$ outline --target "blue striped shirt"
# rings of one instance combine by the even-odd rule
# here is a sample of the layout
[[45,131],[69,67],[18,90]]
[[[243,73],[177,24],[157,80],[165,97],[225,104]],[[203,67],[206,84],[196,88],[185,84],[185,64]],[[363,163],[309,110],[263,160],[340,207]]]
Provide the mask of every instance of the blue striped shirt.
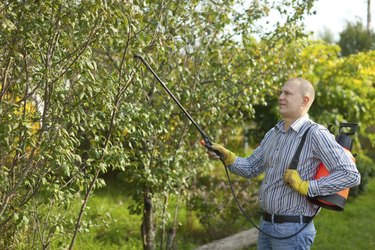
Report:
[[[288,167],[298,146],[303,134],[308,127],[312,127],[307,135],[299,160],[297,170],[303,180],[309,180],[308,196],[312,197],[316,196],[333,194],[344,189],[359,185],[360,181],[360,175],[355,164],[345,152],[343,148],[336,142],[334,136],[325,128],[309,119],[309,116],[306,114],[294,122],[286,132],[283,127],[284,123],[282,120],[273,128],[267,132],[261,143],[248,158],[237,157],[234,163],[227,169],[236,174],[248,178],[257,176],[264,171],[265,174],[259,192],[259,200],[261,208],[265,211],[271,214],[290,215],[301,215],[310,216],[314,215],[317,208],[318,207],[307,201],[305,197],[294,190],[285,183],[283,179],[284,172]],[[318,180],[313,180],[318,166],[322,161],[331,174]]]

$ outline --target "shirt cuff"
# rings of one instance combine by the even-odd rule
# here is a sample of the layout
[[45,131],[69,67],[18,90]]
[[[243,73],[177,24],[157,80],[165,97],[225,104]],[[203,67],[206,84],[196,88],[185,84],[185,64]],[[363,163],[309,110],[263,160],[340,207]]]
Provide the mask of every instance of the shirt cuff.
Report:
[[235,165],[237,165],[238,158],[237,155],[233,163],[233,164],[227,166],[227,167],[230,171]]
[[308,195],[309,197],[313,197],[321,195],[320,194],[320,190],[318,184],[316,180],[310,180],[309,182]]

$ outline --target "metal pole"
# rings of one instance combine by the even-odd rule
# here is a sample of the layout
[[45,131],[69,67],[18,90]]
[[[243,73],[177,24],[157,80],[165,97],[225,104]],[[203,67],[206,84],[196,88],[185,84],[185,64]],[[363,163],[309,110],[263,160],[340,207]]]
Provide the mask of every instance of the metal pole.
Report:
[[141,55],[137,54],[135,54],[134,57],[141,60],[142,62],[146,67],[154,76],[162,86],[169,95],[175,102],[180,108],[192,123],[198,130],[204,139],[206,144],[208,142],[209,142],[209,147],[211,144],[211,142],[208,136],[207,135],[199,126],[191,116],[181,104],[169,89],[166,85],[155,72],[151,67],[144,59]]

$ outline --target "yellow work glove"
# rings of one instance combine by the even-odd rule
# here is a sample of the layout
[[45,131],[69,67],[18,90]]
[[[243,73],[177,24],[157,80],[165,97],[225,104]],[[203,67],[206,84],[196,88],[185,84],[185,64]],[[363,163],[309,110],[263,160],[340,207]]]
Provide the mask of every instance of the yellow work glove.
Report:
[[[233,164],[236,158],[236,157],[235,153],[232,152],[225,148],[221,145],[216,143],[212,143],[211,148],[220,152],[221,156],[222,161],[223,160],[225,166],[229,166]],[[208,154],[210,159],[218,160],[220,157],[214,152],[210,150],[208,150]]]
[[297,170],[291,169],[287,169],[284,173],[284,180],[290,187],[294,189],[301,194],[305,196],[307,196],[308,190],[308,181],[303,181],[300,176]]

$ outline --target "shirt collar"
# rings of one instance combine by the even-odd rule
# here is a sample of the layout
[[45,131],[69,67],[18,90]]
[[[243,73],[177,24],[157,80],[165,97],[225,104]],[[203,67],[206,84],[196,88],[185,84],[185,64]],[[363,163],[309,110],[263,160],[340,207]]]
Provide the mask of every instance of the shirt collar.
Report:
[[[309,116],[306,112],[306,114],[299,118],[294,122],[292,123],[291,128],[292,129],[297,132],[299,132],[303,125],[306,121],[309,121]],[[288,132],[284,130],[284,120],[282,120],[278,122],[275,127],[276,129],[281,131],[284,132]]]

